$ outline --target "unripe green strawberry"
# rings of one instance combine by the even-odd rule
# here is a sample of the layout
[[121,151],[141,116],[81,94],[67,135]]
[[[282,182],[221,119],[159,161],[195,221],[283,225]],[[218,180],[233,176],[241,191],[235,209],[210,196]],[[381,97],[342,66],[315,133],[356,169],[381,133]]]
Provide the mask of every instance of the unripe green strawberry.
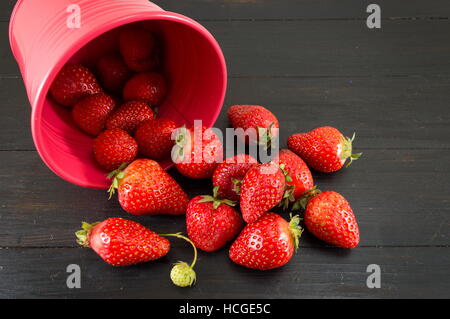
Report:
[[195,283],[196,279],[196,274],[194,270],[187,263],[183,262],[179,262],[174,265],[174,266],[171,271],[170,276],[171,279],[174,284],[180,287],[186,287],[191,286]]

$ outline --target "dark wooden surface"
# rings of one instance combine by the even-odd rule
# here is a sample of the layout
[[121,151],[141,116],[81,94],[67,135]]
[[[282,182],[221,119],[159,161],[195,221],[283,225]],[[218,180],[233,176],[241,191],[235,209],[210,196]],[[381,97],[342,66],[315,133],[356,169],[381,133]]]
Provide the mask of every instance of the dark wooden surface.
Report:
[[[180,259],[189,260],[192,252],[181,242],[174,241],[174,248],[168,256],[156,262],[129,268],[115,269],[106,265],[90,250],[77,247],[73,235],[82,220],[94,221],[113,216],[121,216],[136,220],[160,233],[184,231],[184,219],[165,216],[137,217],[126,215],[115,201],[107,201],[105,192],[77,187],[58,178],[46,168],[35,151],[29,129],[30,109],[19,72],[10,52],[7,36],[8,19],[15,0],[0,1],[0,195],[0,298],[26,297],[197,298],[303,298],[312,297],[351,298],[450,297],[450,28],[450,3],[446,0],[376,1],[382,8],[382,30],[369,30],[365,25],[367,1],[355,0],[282,0],[177,0],[155,1],[163,8],[185,14],[200,21],[215,35],[223,49],[229,67],[229,86],[223,112],[215,125],[221,129],[227,126],[225,108],[234,103],[258,103],[268,106],[280,118],[282,145],[290,134],[327,124],[336,126],[347,134],[358,131],[355,147],[365,155],[349,169],[330,175],[314,173],[316,182],[323,189],[337,190],[349,200],[357,216],[361,231],[361,246],[349,252],[328,246],[306,233],[302,238],[300,250],[290,263],[281,269],[265,272],[251,271],[235,265],[228,258],[225,249],[212,254],[201,253],[197,269],[198,284],[189,290],[173,287],[168,278],[170,264]],[[209,192],[211,182],[186,180],[172,170],[173,175],[192,196]],[[71,290],[66,287],[66,267],[74,262],[82,268],[82,288]],[[380,289],[368,289],[366,267],[370,264],[379,264],[382,270]]]

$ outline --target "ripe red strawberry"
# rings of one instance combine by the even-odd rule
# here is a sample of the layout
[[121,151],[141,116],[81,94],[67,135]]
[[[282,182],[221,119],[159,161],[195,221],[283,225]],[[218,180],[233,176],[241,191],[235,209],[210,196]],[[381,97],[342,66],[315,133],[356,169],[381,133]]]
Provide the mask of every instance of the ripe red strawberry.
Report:
[[145,102],[151,106],[151,107],[155,107],[161,104],[167,93],[167,86],[166,82],[164,78],[161,74],[153,72],[149,72],[147,73],[141,73],[133,76],[126,84],[124,88],[123,95],[124,100],[128,101],[133,100],[139,100]]
[[325,191],[321,193],[317,190],[308,196],[311,198],[307,201],[304,217],[305,224],[309,232],[320,239],[333,245],[344,248],[353,248],[357,246],[360,238],[358,225],[354,214],[347,200],[341,194],[331,191]]
[[289,262],[298,246],[302,230],[299,226],[300,218],[294,215],[289,223],[280,216],[274,213],[266,212],[259,220],[254,223],[246,225],[246,226],[232,245],[229,251],[229,256],[232,261],[240,265],[253,269],[266,270],[280,267]]
[[223,149],[221,140],[214,132],[212,129],[200,126],[193,126],[188,128],[183,127],[179,129],[176,139],[176,145],[172,154],[172,158],[178,171],[184,176],[195,179],[200,179],[211,178],[218,164],[223,158]]
[[238,201],[240,197],[241,184],[244,177],[249,170],[258,164],[257,160],[251,156],[244,154],[240,154],[235,156],[228,158],[222,163],[219,164],[215,170],[212,178],[214,187],[219,186],[218,194],[220,198],[225,198],[234,201]]
[[287,144],[289,149],[301,157],[309,166],[318,171],[323,172],[333,172],[341,169],[348,158],[349,160],[347,167],[355,160],[361,157],[362,153],[352,154],[352,143],[355,137],[355,135],[351,138],[345,137],[338,129],[331,127],[319,127],[307,133],[294,134],[288,138]]
[[126,131],[132,135],[136,132],[137,128],[147,121],[154,118],[154,113],[152,109],[145,103],[141,101],[130,101],[123,104],[112,113],[107,119],[106,126],[108,129],[119,128]]
[[222,247],[236,236],[242,228],[243,222],[239,213],[231,207],[236,203],[228,200],[222,200],[217,197],[218,187],[214,187],[214,196],[198,196],[193,198],[189,203],[187,208],[186,217],[187,232],[189,237],[199,249],[209,252],[216,251]]
[[120,129],[110,129],[112,130],[107,130],[100,134],[94,141],[93,150],[95,159],[99,164],[100,166],[109,171],[117,169],[124,163],[130,163],[135,159],[138,149],[138,144],[128,133]]
[[81,130],[91,135],[96,136],[102,132],[105,128],[107,118],[116,106],[115,100],[108,95],[103,93],[99,93],[87,97],[76,104],[72,110],[72,118]]
[[72,107],[81,100],[87,96],[102,92],[101,88],[93,74],[87,68],[80,64],[73,64],[69,63],[64,66],[56,77],[51,86],[49,91],[54,100],[61,105],[68,107]]
[[158,66],[160,58],[160,51],[157,39],[154,34],[137,26],[126,26],[121,31],[119,37],[119,44],[121,53],[126,63],[130,69],[136,72],[145,72],[153,70]]
[[78,243],[83,246],[92,248],[104,261],[113,266],[126,266],[158,259],[166,255],[170,249],[170,242],[147,228],[136,222],[119,218],[110,218],[102,222],[90,224],[83,222],[82,229],[76,233]]
[[172,132],[178,127],[176,123],[169,119],[163,118],[158,118],[156,119],[150,120],[141,125],[136,132],[135,137],[138,144],[140,152],[151,159],[160,160],[170,157],[171,151],[174,145],[174,141],[172,139]]
[[257,142],[267,148],[270,146],[272,138],[277,137],[278,133],[279,123],[274,114],[262,106],[256,105],[234,105],[229,108],[227,114],[233,128],[241,128],[245,131],[249,129],[253,129],[254,135],[245,138],[246,143],[253,143]]
[[125,84],[132,74],[125,63],[123,59],[119,54],[115,53],[111,53],[100,58],[97,64],[97,71],[100,81],[105,89],[112,93],[117,93],[122,92],[123,88]]
[[258,218],[281,202],[285,189],[285,176],[276,163],[270,162],[271,163],[261,164],[249,170],[242,181],[241,189],[240,206],[243,218],[247,223],[252,223],[258,220]]
[[129,165],[122,171],[123,166],[109,175],[110,178],[114,177],[112,184],[109,190],[111,197],[117,188],[119,202],[124,210],[135,215],[148,215],[163,214],[178,215],[185,214],[188,201],[188,196],[177,183],[157,162],[147,159],[137,159]]
[[304,161],[301,158],[291,151],[287,149],[281,149],[273,161],[279,165],[286,177],[286,190],[285,190],[283,203],[285,210],[290,203],[301,197],[304,192],[310,190],[315,186],[311,172]]

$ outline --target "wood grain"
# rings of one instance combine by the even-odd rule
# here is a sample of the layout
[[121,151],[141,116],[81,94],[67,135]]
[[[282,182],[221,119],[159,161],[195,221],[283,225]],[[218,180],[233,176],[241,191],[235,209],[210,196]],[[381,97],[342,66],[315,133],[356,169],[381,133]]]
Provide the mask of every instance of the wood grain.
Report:
[[[15,0],[1,0],[0,5],[0,196],[0,298],[310,298],[450,298],[450,208],[448,196],[450,192],[450,114],[448,110],[450,65],[448,59],[450,52],[450,2],[446,0],[376,1],[382,8],[382,30],[368,30],[365,24],[367,0],[158,0],[154,1],[165,9],[185,14],[200,21],[216,37],[224,52],[229,70],[229,82],[226,101],[215,127],[227,128],[226,108],[233,104],[262,104],[272,110],[280,119],[282,146],[290,134],[323,125],[334,125],[348,135],[357,131],[355,149],[365,154],[348,169],[334,174],[313,173],[320,189],[338,191],[348,199],[356,214],[361,229],[361,246],[354,250],[348,251],[328,246],[305,232],[298,254],[283,268],[266,272],[251,271],[233,264],[227,257],[227,248],[212,254],[201,253],[197,270],[199,282],[193,289],[178,289],[170,283],[168,276],[171,263],[180,260],[190,261],[192,253],[185,243],[175,240],[169,256],[155,262],[122,269],[109,267],[90,250],[77,247],[73,235],[82,220],[94,221],[116,216],[133,219],[160,233],[184,231],[184,218],[163,216],[136,217],[123,212],[116,200],[108,201],[104,191],[85,189],[64,182],[47,169],[35,151],[30,132],[30,108],[18,69],[9,49],[8,21]],[[172,169],[171,174],[192,196],[210,193],[211,182],[187,180]],[[66,286],[66,267],[73,262],[82,267],[82,290],[69,290]],[[374,262],[382,268],[382,289],[368,289],[366,267]]]
[[[209,21],[202,23],[217,39],[225,55],[230,77],[334,77],[338,76],[357,77],[423,75],[450,75],[450,65],[447,60],[450,53],[450,43],[447,38],[450,27],[450,20],[412,20],[386,21],[381,30],[369,30],[364,22],[351,20],[327,21]],[[4,76],[18,75],[18,69],[13,59],[8,45],[0,46],[0,55],[3,65],[0,74]],[[0,22],[0,37],[7,39],[7,22]]]
[[[417,246],[450,245],[450,207],[447,202],[450,191],[448,176],[450,169],[450,152],[405,150],[388,151],[366,150],[361,160],[348,169],[331,175],[314,173],[315,180],[321,190],[334,190],[343,194],[350,202],[358,219],[362,235],[361,246]],[[116,200],[107,200],[106,191],[85,189],[74,186],[58,178],[46,168],[35,152],[0,152],[0,159],[3,164],[0,168],[0,187],[2,191],[2,205],[0,209],[0,247],[9,247],[76,246],[73,233],[79,228],[81,221],[93,222],[117,216],[133,219],[140,222],[161,233],[185,231],[184,217],[157,216],[137,217],[123,212]],[[202,194],[210,194],[211,181],[195,181],[184,178],[172,169],[171,173],[176,178],[191,197]],[[323,243],[306,234],[302,237],[301,245],[307,247],[324,247]],[[283,213],[284,218],[288,218],[289,213]]]
[[[408,298],[450,298],[450,280],[448,274],[450,263],[449,248],[369,248],[347,251],[331,248],[300,249],[290,262],[282,268],[266,272],[248,270],[231,262],[224,251],[206,255],[201,252],[196,270],[199,282],[193,288],[185,289],[174,287],[168,278],[171,264],[181,259],[190,262],[192,253],[184,247],[175,246],[169,255],[157,261],[127,268],[113,268],[104,263],[95,253],[88,249],[18,249],[0,250],[0,273],[2,280],[0,291],[1,298],[197,298]],[[68,289],[66,285],[66,267],[70,264],[78,264],[81,268],[81,289]],[[368,265],[373,263],[381,266],[381,289],[369,289],[366,285],[368,274],[366,270]]]
[[[450,82],[449,78],[433,77],[413,77],[403,78],[391,77],[381,80],[377,78],[349,78],[233,78],[229,80],[227,95],[222,112],[215,126],[223,129],[227,127],[226,109],[232,104],[261,104],[266,106],[277,115],[282,125],[281,136],[282,144],[293,133],[304,131],[323,125],[333,125],[339,128],[347,135],[357,132],[355,147],[363,149],[384,149],[388,148],[407,149],[427,149],[431,148],[450,149],[450,114],[448,110],[448,89]],[[0,108],[0,126],[2,130],[0,137],[0,150],[33,150],[34,146],[31,137],[29,125],[30,117],[30,107],[25,95],[23,84],[20,78],[0,79],[2,108]]]
[[[368,15],[366,11],[367,6],[374,2],[369,0],[343,0],[337,1],[329,0],[233,0],[154,0],[153,2],[166,10],[180,13],[199,20],[257,19],[366,19]],[[428,1],[420,0],[397,1],[387,0],[379,0],[375,2],[382,8],[382,18],[387,19],[410,18],[441,18],[450,17],[450,6],[447,0],[434,0],[432,6]],[[8,21],[11,12],[16,0],[1,0],[0,5],[0,20]]]

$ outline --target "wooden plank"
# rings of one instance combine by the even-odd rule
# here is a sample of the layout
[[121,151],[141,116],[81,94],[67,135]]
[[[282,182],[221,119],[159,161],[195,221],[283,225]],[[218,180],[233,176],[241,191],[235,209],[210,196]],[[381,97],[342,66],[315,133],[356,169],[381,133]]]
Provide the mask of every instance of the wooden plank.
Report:
[[218,123],[226,122],[226,108],[234,104],[259,104],[267,106],[277,115],[281,124],[280,137],[282,144],[292,134],[325,125],[332,125],[342,129],[345,134],[350,135],[354,131],[358,132],[355,147],[366,148],[450,148],[450,114],[448,110],[449,87],[450,81],[440,77],[378,78],[324,78],[230,79],[226,102]]
[[[234,78],[230,79],[227,96],[223,110],[215,126],[223,129],[227,126],[226,109],[233,104],[262,104],[271,109],[278,117],[282,124],[281,141],[285,142],[288,136],[296,132],[305,131],[321,125],[333,125],[341,129],[347,136],[357,131],[357,139],[354,145],[358,148],[439,148],[450,149],[450,115],[447,109],[448,104],[450,80],[444,77],[372,78]],[[0,137],[0,150],[30,150],[34,149],[29,126],[30,110],[21,79],[17,78],[0,79],[0,84],[3,89],[0,93],[0,126],[2,130]]]
[[[450,46],[448,39],[450,24],[449,20],[385,21],[381,30],[369,30],[363,21],[348,20],[340,21],[289,21],[206,21],[204,24],[218,40],[226,57],[230,76],[234,77],[313,76],[331,77],[342,76],[357,77],[450,74],[450,65],[448,61]],[[0,56],[2,60],[1,75],[18,75],[18,69],[10,53],[9,44],[0,46]],[[5,41],[7,37],[7,22],[0,22],[0,37]]]
[[[450,169],[450,152],[438,150],[392,150],[388,151],[366,150],[363,157],[350,168],[332,175],[314,173],[316,184],[323,190],[334,190],[343,194],[351,204],[357,217],[361,231],[361,246],[423,246],[450,245],[450,207],[447,202],[450,191],[448,176]],[[70,184],[58,178],[45,167],[35,152],[0,152],[0,189],[2,189],[2,204],[0,208],[0,247],[46,247],[63,246],[75,247],[74,233],[79,227],[81,221],[95,222],[110,217],[119,216],[135,220],[161,233],[185,231],[184,217],[155,216],[137,217],[123,212],[116,200],[107,200],[106,191],[85,189]],[[210,181],[196,181],[181,177],[175,170],[171,172],[191,197],[202,194],[209,194],[212,187]],[[324,247],[325,244],[305,233],[300,244],[305,247]],[[288,218],[289,213],[283,213],[284,217]]]
[[[345,0],[341,1],[323,0],[316,1],[314,0],[283,0],[279,1],[267,0],[190,0],[181,2],[176,0],[161,1],[156,1],[163,9],[179,12],[194,18],[202,20],[229,19],[334,19],[366,19],[368,15],[366,11],[367,6],[374,2],[369,0]],[[381,7],[383,19],[389,19],[401,17],[450,17],[450,6],[448,2],[443,0],[433,1],[432,6],[429,2],[421,0],[405,1],[397,1],[382,0],[375,2]]]
[[449,21],[393,21],[385,22],[383,28],[377,31],[370,30],[360,21],[275,21],[253,22],[242,21],[228,22],[208,22],[204,24],[215,35],[221,45],[228,62],[230,76],[259,76],[263,77],[278,76],[299,76],[303,77],[314,76],[387,76],[449,74],[450,68],[447,58],[450,51],[450,44],[446,41],[450,25]]
[[3,88],[0,92],[0,126],[2,129],[2,134],[0,134],[0,150],[34,150],[34,146],[31,135],[30,121],[31,117],[31,107],[27,97],[22,78],[16,77],[10,78],[0,78],[0,86]]
[[[338,1],[326,0],[204,0],[155,0],[154,2],[166,10],[180,13],[199,20],[235,19],[356,19],[366,19],[367,15],[366,10],[367,6],[374,2],[369,0],[344,0]],[[388,0],[378,0],[376,3],[382,8],[382,17],[385,19],[401,17],[450,17],[450,7],[447,0],[435,0],[431,3],[423,0],[396,1]],[[16,0],[2,0],[0,4],[0,20],[7,21]]]
[[[249,270],[232,263],[223,251],[210,254],[201,253],[196,268],[198,280],[194,287],[181,289],[172,285],[169,278],[171,264],[181,259],[188,261],[192,258],[190,249],[177,243],[168,256],[154,262],[126,268],[114,268],[107,265],[88,249],[20,249],[0,250],[0,273],[2,280],[0,291],[0,298],[199,298],[408,298],[450,298],[450,279],[448,271],[450,266],[450,248],[370,248],[347,251],[336,249],[300,249],[290,262],[282,268],[265,272]],[[67,274],[66,267],[70,264],[78,264],[81,268],[81,289],[68,289],[66,285]],[[381,268],[381,289],[367,289],[366,281],[369,274],[366,270],[369,264],[378,264]]]

